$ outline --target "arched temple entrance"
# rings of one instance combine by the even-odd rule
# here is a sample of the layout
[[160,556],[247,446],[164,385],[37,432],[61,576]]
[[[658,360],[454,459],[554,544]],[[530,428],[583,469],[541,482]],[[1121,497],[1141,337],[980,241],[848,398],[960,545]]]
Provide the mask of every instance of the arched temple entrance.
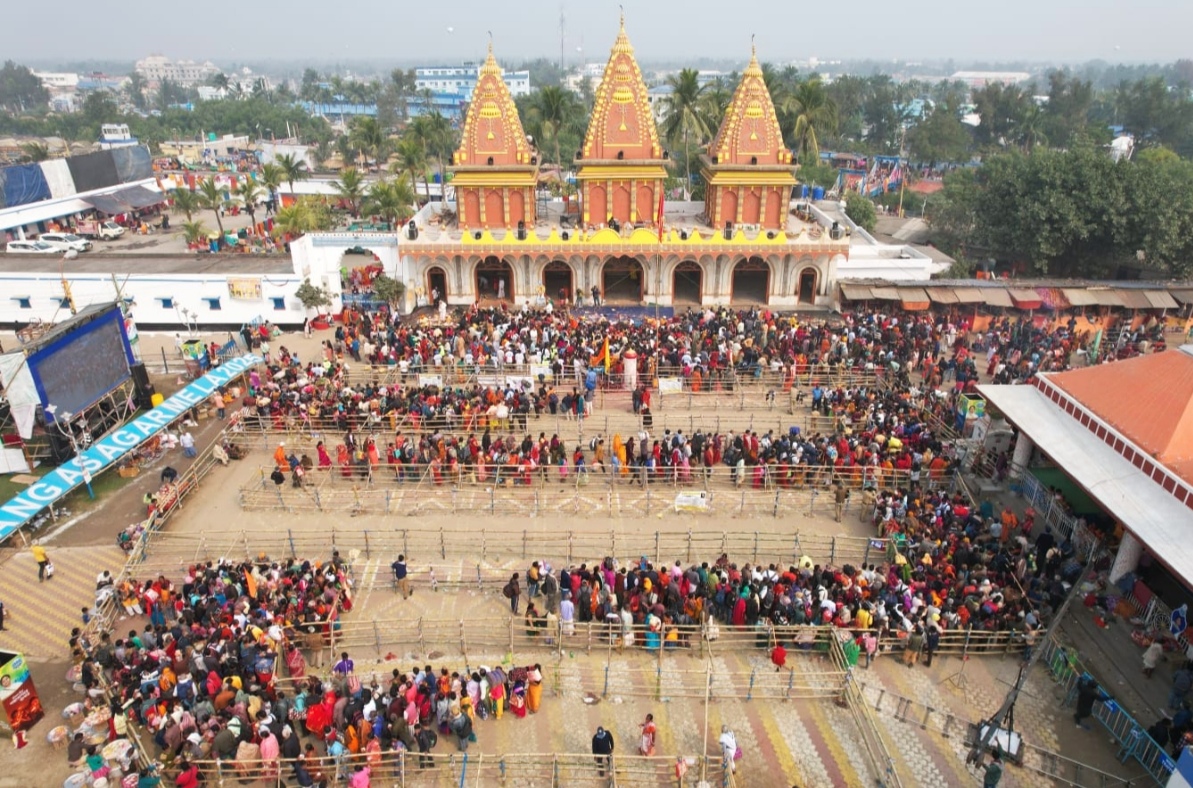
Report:
[[513,283],[514,279],[512,268],[509,263],[497,257],[491,256],[481,261],[475,268],[477,300],[493,299],[502,300],[513,299],[514,295]]
[[814,304],[817,292],[818,278],[818,271],[814,268],[809,267],[804,269],[799,273],[798,281],[797,300],[799,304]]
[[571,266],[562,261],[552,261],[546,265],[543,271],[543,281],[544,293],[547,298],[570,302],[574,302],[575,296],[573,272]]
[[428,269],[426,273],[427,287],[426,291],[428,302],[433,305],[437,305],[436,294],[438,299],[446,299],[447,295],[447,278],[445,270],[437,265]]
[[741,304],[754,304],[765,305],[768,301],[770,269],[765,261],[757,257],[751,257],[739,261],[735,266],[732,273],[731,292],[731,302]]
[[672,287],[673,304],[687,304],[700,305],[702,297],[702,278],[703,270],[697,262],[691,260],[682,262],[674,269]]
[[643,300],[644,290],[644,270],[640,262],[633,257],[620,257],[607,260],[602,267],[602,286],[603,300],[607,302],[639,303]]

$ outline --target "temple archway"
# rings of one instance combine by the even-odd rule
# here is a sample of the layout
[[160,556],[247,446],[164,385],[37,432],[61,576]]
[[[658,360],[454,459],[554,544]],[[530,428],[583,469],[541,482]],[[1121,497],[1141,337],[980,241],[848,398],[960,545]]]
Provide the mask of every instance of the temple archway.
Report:
[[673,271],[672,294],[672,300],[674,305],[685,304],[699,305],[702,301],[703,270],[697,262],[689,260],[680,263]]
[[768,300],[770,273],[769,265],[763,259],[756,257],[751,257],[740,260],[734,267],[732,272],[731,293],[731,302],[739,304],[766,304]]
[[604,302],[639,303],[643,300],[644,270],[642,264],[634,257],[616,257],[608,260],[603,264],[601,278],[603,298]]
[[477,300],[495,299],[500,300],[514,299],[514,272],[509,263],[495,256],[490,256],[478,263],[475,270]]
[[431,266],[426,273],[426,290],[428,302],[433,306],[437,304],[435,293],[437,293],[439,299],[446,299],[447,295],[447,276],[445,271],[442,267],[436,266]]
[[574,276],[571,266],[565,262],[556,260],[549,263],[543,268],[543,282],[544,292],[547,298],[568,302],[574,302],[575,296]]
[[798,278],[797,294],[797,302],[800,304],[814,304],[818,288],[818,270],[812,267],[807,267],[800,271]]

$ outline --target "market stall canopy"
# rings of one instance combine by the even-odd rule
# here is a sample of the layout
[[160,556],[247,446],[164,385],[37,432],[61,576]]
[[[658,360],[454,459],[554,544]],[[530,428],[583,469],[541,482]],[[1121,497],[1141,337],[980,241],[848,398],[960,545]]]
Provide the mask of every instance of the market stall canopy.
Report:
[[1175,309],[1180,308],[1178,304],[1168,292],[1159,290],[1147,290],[1145,294],[1152,307],[1158,309]]
[[842,293],[846,299],[853,301],[863,301],[870,300],[874,298],[870,288],[865,286],[842,284],[841,289]]
[[901,300],[897,289],[893,287],[877,287],[871,289],[872,298],[880,300]]
[[905,288],[899,288],[899,299],[904,309],[910,311],[920,311],[930,309],[930,300],[927,293],[921,288]]
[[1098,305],[1098,300],[1095,294],[1088,290],[1080,288],[1064,288],[1063,293],[1066,298],[1073,307],[1077,307]]
[[1007,291],[1011,300],[1018,309],[1033,310],[1039,309],[1042,306],[1043,302],[1040,296],[1034,289],[1022,288],[1012,288]]
[[960,299],[952,289],[943,287],[928,287],[926,292],[930,299],[934,302],[942,304],[951,304],[958,303]]
[[142,186],[132,186],[115,193],[116,197],[125,202],[135,209],[139,209],[162,203],[167,198],[161,193],[155,192]]
[[1106,289],[1094,289],[1088,291],[1096,300],[1097,304],[1103,306],[1116,306],[1120,307],[1124,306],[1124,302],[1119,296],[1117,291]]
[[1151,303],[1145,291],[1133,289],[1116,289],[1116,293],[1122,301],[1124,306],[1131,309],[1149,309],[1153,308]]
[[1170,293],[1178,302],[1185,304],[1193,304],[1193,289],[1175,289],[1170,291]]
[[951,289],[959,303],[967,303],[976,304],[985,302],[984,288],[970,287],[960,287]]
[[117,193],[109,194],[95,195],[83,198],[86,203],[102,213],[112,216],[129,212],[133,208],[118,198]]
[[1013,306],[1012,298],[1008,291],[1001,288],[982,288],[983,301],[988,305],[1008,308]]

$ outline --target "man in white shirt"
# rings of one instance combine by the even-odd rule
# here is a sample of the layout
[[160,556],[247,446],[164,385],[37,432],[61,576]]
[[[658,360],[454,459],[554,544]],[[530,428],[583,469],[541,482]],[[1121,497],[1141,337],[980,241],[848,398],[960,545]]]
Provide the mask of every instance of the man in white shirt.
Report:
[[184,455],[189,458],[193,458],[197,456],[197,451],[195,447],[195,442],[193,437],[189,431],[184,433],[179,437],[179,442],[183,450]]

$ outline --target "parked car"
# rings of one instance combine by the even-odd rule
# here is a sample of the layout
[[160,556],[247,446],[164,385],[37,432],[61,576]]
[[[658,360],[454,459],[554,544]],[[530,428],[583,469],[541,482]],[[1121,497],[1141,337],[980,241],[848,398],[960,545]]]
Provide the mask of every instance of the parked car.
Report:
[[112,239],[121,237],[125,232],[125,228],[113,221],[84,221],[78,223],[76,230],[79,235],[91,238]]
[[33,241],[27,240],[17,240],[8,242],[6,252],[11,253],[36,254],[57,254],[64,251],[48,243],[38,240]]
[[41,234],[38,239],[64,251],[71,249],[79,252],[83,252],[91,250],[93,245],[91,241],[72,233],[52,232]]

